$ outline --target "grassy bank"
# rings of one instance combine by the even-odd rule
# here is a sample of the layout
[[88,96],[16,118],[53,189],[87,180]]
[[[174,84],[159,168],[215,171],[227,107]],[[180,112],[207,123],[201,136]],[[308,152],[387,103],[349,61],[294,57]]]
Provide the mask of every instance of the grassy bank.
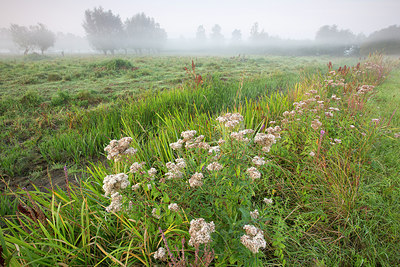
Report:
[[[124,129],[123,120],[131,125],[137,124],[132,131],[136,134],[144,134],[143,128],[150,133],[158,122],[158,114],[173,113],[183,109],[193,112],[195,103],[198,108],[216,113],[231,106],[238,90],[241,86],[241,99],[255,99],[271,91],[284,91],[294,85],[301,75],[310,75],[326,68],[326,60],[319,58],[260,57],[201,57],[193,59],[194,69],[190,57],[132,57],[111,59],[106,57],[29,58],[5,59],[0,63],[1,80],[0,124],[2,128],[0,147],[0,173],[16,185],[27,180],[41,179],[67,165],[72,169],[81,168],[86,162],[95,160],[107,142],[112,138],[123,135]],[[201,75],[203,84],[196,85],[194,75]],[[194,85],[198,92],[188,93]],[[342,58],[339,62],[352,60]]]
[[[52,266],[56,264],[79,265],[150,265],[171,263],[178,266],[215,264],[219,266],[302,265],[334,266],[395,265],[399,262],[399,238],[398,163],[399,143],[395,133],[400,132],[398,115],[392,115],[399,102],[398,84],[400,76],[398,67],[390,73],[395,64],[376,55],[352,67],[329,67],[327,72],[306,75],[286,92],[275,90],[259,92],[257,88],[265,84],[265,80],[236,81],[230,90],[217,74],[203,80],[203,84],[190,80],[181,88],[138,100],[134,105],[122,105],[117,109],[103,106],[84,114],[75,129],[84,129],[82,136],[87,132],[107,133],[107,138],[118,139],[125,135],[133,138],[110,143],[108,150],[109,161],[92,163],[88,168],[89,177],[63,190],[54,187],[47,192],[19,190],[6,192],[16,197],[8,209],[3,209],[2,229],[0,235],[4,260],[12,265]],[[80,143],[77,137],[65,143]]]

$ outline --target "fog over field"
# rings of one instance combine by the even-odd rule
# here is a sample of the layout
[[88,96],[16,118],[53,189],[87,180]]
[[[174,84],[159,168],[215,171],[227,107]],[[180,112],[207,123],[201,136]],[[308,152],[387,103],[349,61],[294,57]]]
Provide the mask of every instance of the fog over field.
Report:
[[313,39],[319,27],[328,24],[336,24],[342,28],[348,28],[357,33],[369,34],[374,31],[387,26],[400,23],[398,12],[400,8],[400,1],[394,0],[340,0],[336,1],[318,0],[295,1],[297,0],[269,1],[252,0],[248,1],[232,0],[221,0],[187,1],[175,0],[167,1],[159,0],[141,1],[133,0],[113,1],[99,0],[79,1],[75,0],[63,1],[39,0],[35,1],[13,0],[1,0],[0,19],[0,27],[9,27],[11,23],[26,25],[36,24],[38,22],[45,24],[54,32],[67,32],[82,36],[85,34],[82,25],[84,10],[102,5],[105,10],[112,10],[124,19],[142,11],[149,16],[154,17],[167,32],[170,38],[189,37],[194,37],[198,25],[203,25],[209,31],[215,23],[221,25],[223,34],[228,37],[232,31],[237,28],[241,29],[244,37],[249,34],[252,24],[257,21],[270,35],[278,35],[283,38],[306,39]]
[[[139,1],[115,1],[95,0],[81,1],[73,0],[65,2],[46,0],[29,1],[17,0],[1,0],[0,19],[0,33],[1,51],[12,50],[13,45],[12,38],[6,36],[6,32],[12,24],[28,27],[39,23],[45,25],[48,30],[56,34],[55,43],[49,51],[69,50],[73,51],[93,49],[100,50],[91,44],[90,48],[87,42],[88,33],[83,26],[85,18],[85,11],[101,7],[106,12],[110,10],[112,14],[119,17],[122,23],[137,14],[143,13],[154,21],[166,34],[164,39],[168,41],[168,45],[162,48],[168,50],[172,48],[181,49],[192,47],[193,42],[187,41],[198,39],[199,30],[203,31],[206,40],[220,39],[219,44],[226,44],[235,40],[246,41],[253,39],[255,29],[259,35],[260,39],[268,39],[268,45],[283,46],[282,42],[276,42],[276,40],[284,40],[285,45],[294,46],[289,40],[302,40],[297,46],[309,45],[306,41],[315,41],[317,32],[325,25],[332,27],[336,31],[341,31],[354,34],[351,41],[345,41],[346,44],[359,45],[362,39],[374,32],[393,25],[400,25],[400,19],[397,13],[400,8],[400,0],[340,0],[336,1],[316,0],[297,1],[293,0],[273,1],[249,0],[251,1],[227,0],[181,1],[177,0],[165,1],[161,0]],[[27,50],[21,47],[19,51]]]

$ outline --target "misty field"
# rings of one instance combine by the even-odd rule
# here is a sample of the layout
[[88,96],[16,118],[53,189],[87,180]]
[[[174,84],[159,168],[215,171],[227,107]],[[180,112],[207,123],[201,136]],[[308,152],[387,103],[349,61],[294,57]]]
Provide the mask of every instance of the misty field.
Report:
[[400,263],[400,189],[400,115],[400,77],[399,60],[375,54],[363,59],[353,58],[254,56],[213,57],[158,56],[87,56],[51,57],[33,54],[24,57],[0,59],[0,122],[2,127],[0,142],[1,205],[0,210],[0,266],[152,266],[159,265],[182,266],[393,266]]

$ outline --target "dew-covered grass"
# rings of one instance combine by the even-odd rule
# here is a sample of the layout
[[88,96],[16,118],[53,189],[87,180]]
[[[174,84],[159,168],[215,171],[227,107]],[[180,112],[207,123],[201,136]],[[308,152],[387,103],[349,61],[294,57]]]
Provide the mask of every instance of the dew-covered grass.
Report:
[[[399,63],[373,54],[367,59],[349,66],[321,65],[320,71],[300,72],[282,84],[277,77],[247,76],[228,82],[216,74],[198,76],[198,67],[187,66],[186,80],[175,88],[158,93],[96,106],[87,110],[76,109],[65,131],[56,132],[55,138],[47,136],[40,149],[47,162],[61,162],[70,155],[77,161],[97,156],[101,160],[88,163],[86,176],[61,188],[50,186],[47,191],[7,188],[2,199],[10,207],[1,209],[2,214],[0,238],[5,262],[13,266],[96,265],[128,266],[139,265],[206,266],[210,265],[227,266],[306,265],[329,266],[393,266],[399,262],[399,161],[399,119],[396,109],[399,105]],[[65,178],[73,175],[65,168]],[[58,159],[60,153],[67,153]]]

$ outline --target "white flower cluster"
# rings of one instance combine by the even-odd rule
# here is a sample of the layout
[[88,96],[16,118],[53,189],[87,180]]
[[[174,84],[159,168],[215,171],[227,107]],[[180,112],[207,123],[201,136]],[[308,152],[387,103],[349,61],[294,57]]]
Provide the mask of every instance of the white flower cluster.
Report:
[[241,114],[237,113],[227,113],[223,116],[219,116],[216,120],[221,123],[224,123],[224,126],[228,128],[233,128],[237,126],[240,122],[244,120],[243,116]]
[[257,168],[253,167],[251,167],[247,169],[246,172],[253,181],[256,179],[259,179],[261,177],[261,173],[259,172]]
[[182,178],[183,174],[182,169],[184,169],[186,166],[185,160],[182,158],[177,158],[175,161],[175,163],[171,162],[167,162],[166,165],[167,169],[168,167],[168,172],[165,174],[168,180],[169,179],[178,178]]
[[204,135],[201,135],[193,139],[186,141],[185,147],[186,149],[201,148],[206,150],[210,149],[210,145],[202,140],[204,140]]
[[128,180],[128,176],[127,175],[123,173],[118,173],[120,174],[110,175],[106,176],[103,181],[103,189],[105,192],[105,196],[114,194],[116,192],[121,189],[124,189],[128,187],[130,183]]
[[211,233],[215,232],[215,226],[213,221],[209,223],[208,223],[202,218],[197,218],[199,219],[195,219],[190,222],[190,227],[189,231],[190,237],[189,244],[190,246],[194,246],[197,244],[205,244],[210,242],[211,240]]
[[279,139],[281,138],[280,133],[283,130],[279,127],[281,126],[277,126],[273,127],[269,127],[265,130],[269,133],[267,134],[271,134],[275,136],[275,139]]
[[135,191],[140,188],[140,183],[138,183],[136,184],[131,187],[133,192],[134,191]]
[[178,212],[179,211],[179,207],[177,203],[171,203],[168,207],[168,209],[174,212]]
[[311,127],[315,130],[318,130],[322,125],[322,124],[318,119],[314,119],[311,123]]
[[183,142],[188,142],[186,141],[192,140],[197,133],[197,131],[193,130],[187,130],[189,131],[185,131],[181,133],[181,137],[183,137],[183,141],[182,139]]
[[159,247],[159,249],[155,252],[153,256],[156,260],[167,261],[168,257],[167,254],[167,250],[165,248],[161,247]]
[[214,146],[210,147],[209,151],[207,152],[210,154],[216,153],[217,155],[220,151],[220,146],[218,145],[216,146]]
[[154,178],[157,172],[158,171],[154,168],[150,168],[148,171],[148,175],[153,178]]
[[252,163],[257,166],[259,167],[266,164],[268,162],[266,162],[264,157],[255,156],[252,160]]
[[221,146],[225,144],[226,142],[227,141],[221,138],[218,140],[218,145]]
[[105,147],[104,151],[108,152],[107,158],[108,160],[112,160],[113,158],[115,162],[121,161],[122,155],[131,155],[136,154],[137,150],[129,146],[132,141],[132,137],[124,137],[119,140],[111,140],[109,144]]
[[260,248],[265,248],[266,246],[266,242],[264,238],[264,234],[262,230],[252,225],[246,225],[242,228],[246,231],[246,234],[241,237],[241,243],[245,246],[253,253],[258,253]]
[[294,117],[296,115],[296,111],[294,110],[290,111],[291,112],[287,111],[283,112],[283,116],[286,117],[290,117],[288,116]]
[[152,216],[157,219],[160,219],[161,217],[161,215],[158,215],[157,212],[157,208],[153,208],[152,211]]
[[375,86],[369,85],[363,85],[357,88],[357,94],[362,95],[362,94],[366,94],[368,92],[373,91],[374,87]]
[[264,198],[263,201],[265,203],[268,205],[272,205],[273,204],[273,200],[268,198]]
[[257,209],[253,210],[255,211],[250,211],[250,215],[252,219],[258,219],[259,217],[259,213]]
[[199,187],[203,185],[203,183],[202,178],[204,177],[202,173],[200,173],[196,172],[196,173],[192,175],[192,176],[189,180],[189,185],[192,187]]
[[210,163],[207,167],[206,166],[207,170],[212,171],[218,171],[222,170],[223,166],[219,163],[217,162],[214,162]]
[[182,148],[183,144],[185,144],[185,148],[188,149],[197,148],[210,149],[210,145],[205,142],[203,142],[204,138],[204,135],[201,135],[195,138],[194,138],[197,133],[195,130],[188,130],[190,131],[185,131],[181,133],[181,137],[184,139],[178,139],[178,141],[174,143],[171,143],[170,146],[173,150],[177,150]]
[[145,164],[145,162],[140,163],[136,162],[134,162],[130,167],[130,172],[132,173],[136,173],[140,171],[142,169]]
[[122,202],[122,196],[118,193],[120,192],[116,192],[111,195],[111,203],[107,208],[106,206],[106,211],[109,212],[117,212],[121,210],[122,205],[121,200]]
[[271,134],[259,133],[257,133],[254,139],[254,142],[262,146],[262,151],[267,152],[269,152],[272,145],[276,143],[276,139],[275,135]]
[[246,129],[238,132],[232,132],[230,135],[231,138],[238,141],[245,142],[249,142],[250,140],[249,138],[245,137],[246,134],[250,134],[254,133],[254,130],[250,129]]
[[171,149],[176,150],[181,149],[183,144],[184,144],[184,141],[182,139],[178,139],[178,141],[174,143],[171,143],[170,145]]

